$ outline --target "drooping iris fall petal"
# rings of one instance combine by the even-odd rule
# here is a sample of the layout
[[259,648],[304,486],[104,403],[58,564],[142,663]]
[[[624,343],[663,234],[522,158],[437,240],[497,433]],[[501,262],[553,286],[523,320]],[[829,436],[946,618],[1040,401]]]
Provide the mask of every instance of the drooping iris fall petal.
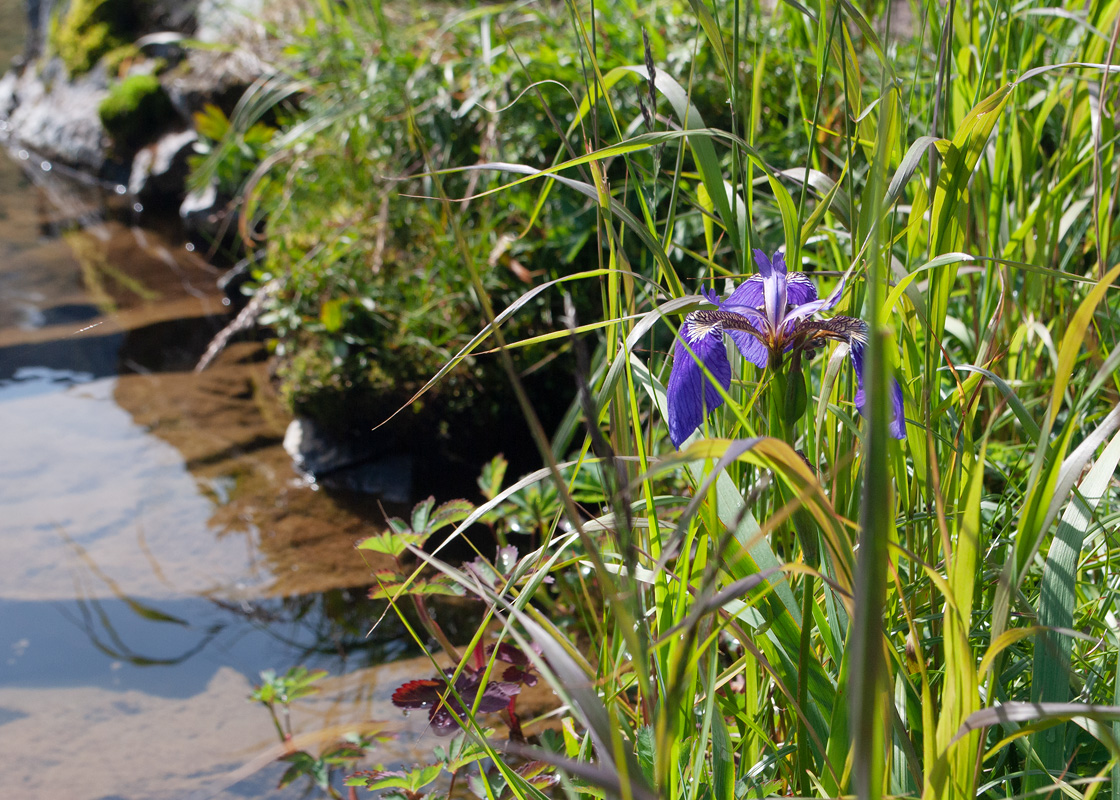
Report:
[[[902,390],[897,380],[892,378],[891,392],[892,417],[888,427],[892,437],[901,440],[906,438],[906,429]],[[849,344],[849,354],[857,379],[857,390],[854,400],[855,405],[860,412],[864,414],[865,396],[863,374],[865,341],[853,340]]]
[[724,390],[730,387],[731,369],[725,350],[722,325],[708,325],[696,324],[686,319],[674,350],[674,359],[667,388],[668,422],[671,440],[677,448],[702,424],[705,414],[723,405],[723,397],[704,373],[697,360],[701,361]]

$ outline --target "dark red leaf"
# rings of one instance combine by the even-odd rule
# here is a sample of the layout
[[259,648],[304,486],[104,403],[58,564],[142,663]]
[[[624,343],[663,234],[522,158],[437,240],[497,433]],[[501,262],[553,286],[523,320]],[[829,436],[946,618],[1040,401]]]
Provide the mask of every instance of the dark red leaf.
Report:
[[518,683],[531,687],[535,686],[538,680],[536,675],[527,669],[524,669],[518,666],[509,666],[502,675],[503,682]]
[[[398,688],[392,695],[392,703],[398,707],[409,709],[430,707],[429,719],[434,732],[439,736],[449,735],[458,729],[456,717],[462,719],[465,715],[464,707],[455,696],[448,691],[448,682],[446,678],[411,680]],[[512,700],[520,691],[520,685],[516,683],[496,681],[488,683],[479,698],[478,693],[481,682],[481,673],[467,669],[462,671],[455,683],[455,689],[464,704],[468,707],[474,707],[477,698],[477,712],[490,713],[506,709]]]
[[407,682],[394,691],[391,699],[392,703],[398,707],[406,709],[424,708],[439,702],[441,695],[446,692],[447,684],[445,680],[439,679],[421,679]]
[[495,646],[488,646],[487,650],[488,654],[492,654],[499,660],[511,664],[519,666],[525,666],[530,663],[529,659],[519,647],[503,642]]

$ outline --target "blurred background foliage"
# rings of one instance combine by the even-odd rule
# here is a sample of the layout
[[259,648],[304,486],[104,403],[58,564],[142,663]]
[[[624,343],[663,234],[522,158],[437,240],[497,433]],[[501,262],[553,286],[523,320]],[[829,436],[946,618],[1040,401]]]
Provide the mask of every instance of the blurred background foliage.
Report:
[[[330,423],[378,422],[406,401],[484,325],[444,207],[415,196],[469,198],[450,207],[483,271],[484,286],[496,308],[502,309],[534,285],[599,264],[593,202],[567,192],[550,192],[538,210],[539,184],[478,197],[504,180],[493,170],[432,177],[427,172],[493,160],[548,167],[571,146],[580,151],[609,129],[608,120],[584,120],[570,137],[578,93],[586,89],[579,52],[564,4],[509,4],[468,10],[443,4],[320,4],[309,6],[302,29],[274,31],[284,41],[284,61],[248,92],[228,120],[215,106],[196,116],[203,152],[194,159],[194,186],[216,183],[220,196],[237,199],[240,228],[250,249],[259,251],[252,286],[273,285],[262,320],[273,331],[281,391],[293,411]],[[600,64],[604,69],[629,62],[642,53],[642,27],[649,29],[655,61],[676,72],[706,63],[685,4],[675,4],[655,19],[638,7],[599,18]],[[443,428],[468,411],[480,420],[497,419],[512,400],[495,357],[471,357],[426,399],[440,405]],[[563,345],[527,347],[516,355],[544,410],[572,398]],[[556,295],[543,294],[516,315],[508,334],[513,340],[556,328],[561,308]],[[718,79],[695,96],[714,120],[727,113]],[[576,311],[582,322],[601,314],[599,290],[576,289]],[[636,111],[642,87],[635,82],[628,100]],[[767,86],[768,96],[779,104],[780,86]]]

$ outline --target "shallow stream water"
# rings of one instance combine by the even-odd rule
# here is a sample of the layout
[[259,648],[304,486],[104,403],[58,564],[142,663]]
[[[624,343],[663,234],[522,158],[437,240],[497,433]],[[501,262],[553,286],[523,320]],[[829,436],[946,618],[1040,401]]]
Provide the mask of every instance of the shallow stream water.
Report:
[[[407,720],[387,701],[394,687],[431,669],[409,658],[402,631],[389,620],[366,636],[377,609],[362,599],[371,569],[353,547],[377,517],[374,500],[318,492],[297,475],[280,445],[288,420],[273,394],[261,343],[235,342],[200,376],[191,371],[209,341],[230,317],[215,283],[219,273],[174,233],[159,233],[105,212],[103,195],[58,181],[51,165],[0,150],[0,754],[0,798],[122,800],[284,797],[274,789],[285,765],[274,764],[277,740],[267,713],[246,699],[261,670],[306,665],[331,671],[322,693],[294,708],[296,732],[364,721],[381,721],[398,734],[376,757],[386,764],[409,762],[435,744],[420,715]],[[18,49],[19,0],[0,0],[0,65]]]

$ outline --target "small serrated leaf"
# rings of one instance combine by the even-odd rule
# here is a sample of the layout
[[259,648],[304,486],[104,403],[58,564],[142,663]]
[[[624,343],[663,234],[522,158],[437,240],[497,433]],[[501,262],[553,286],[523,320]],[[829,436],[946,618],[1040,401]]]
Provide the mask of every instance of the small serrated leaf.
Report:
[[[410,581],[404,591],[407,595],[444,596],[460,597],[465,595],[465,590],[458,584],[443,576],[439,576],[429,579],[421,578]],[[383,571],[374,574],[376,586],[371,587],[367,595],[369,599],[388,599],[396,597],[407,580],[402,576],[390,571]]]
[[559,776],[554,772],[554,768],[544,761],[532,760],[513,769],[515,773],[531,786],[542,791],[546,790],[559,782]]
[[291,765],[284,773],[281,777],[277,785],[277,789],[283,789],[299,778],[303,773],[302,769],[296,765]]
[[304,751],[299,751],[285,756],[281,759],[291,764],[281,778],[277,788],[283,788],[290,784],[302,775],[308,775],[314,779],[314,770],[317,762],[312,756]]
[[488,798],[491,796],[487,791],[486,786],[480,774],[470,773],[467,778],[467,784],[472,794],[479,798]]
[[408,775],[403,771],[390,771],[379,767],[372,770],[363,770],[350,775],[344,783],[348,786],[363,786],[372,790],[385,789],[408,789]]
[[504,576],[508,576],[516,565],[518,558],[518,549],[514,546],[510,545],[498,549],[495,560],[495,568]]
[[411,531],[409,523],[402,519],[397,517],[392,517],[387,520],[391,530],[400,533],[410,533]]
[[428,532],[428,525],[435,502],[434,495],[416,504],[412,511],[411,518],[411,528],[415,533]]
[[440,505],[432,515],[428,523],[427,533],[433,533],[450,524],[455,523],[467,518],[474,510],[474,506],[471,502],[464,499],[453,499]]
[[438,763],[411,770],[409,774],[412,790],[416,791],[426,786],[436,780],[443,770],[443,765]]
[[423,581],[418,591],[413,591],[414,594],[446,596],[455,597],[461,597],[465,595],[465,589],[459,584],[444,576],[438,576],[429,580]]
[[387,531],[370,537],[362,541],[357,545],[357,549],[383,553],[397,558],[406,551],[409,545],[420,547],[428,536],[422,533]]
[[464,565],[467,570],[475,575],[478,579],[491,588],[495,588],[502,577],[484,558],[479,557]]
[[444,767],[449,772],[456,772],[469,764],[479,761],[488,755],[486,748],[476,742],[460,737],[457,744],[450,749],[444,761]]
[[492,500],[500,493],[508,465],[507,461],[502,454],[498,454],[483,467],[481,474],[477,481],[483,496],[488,500]]

